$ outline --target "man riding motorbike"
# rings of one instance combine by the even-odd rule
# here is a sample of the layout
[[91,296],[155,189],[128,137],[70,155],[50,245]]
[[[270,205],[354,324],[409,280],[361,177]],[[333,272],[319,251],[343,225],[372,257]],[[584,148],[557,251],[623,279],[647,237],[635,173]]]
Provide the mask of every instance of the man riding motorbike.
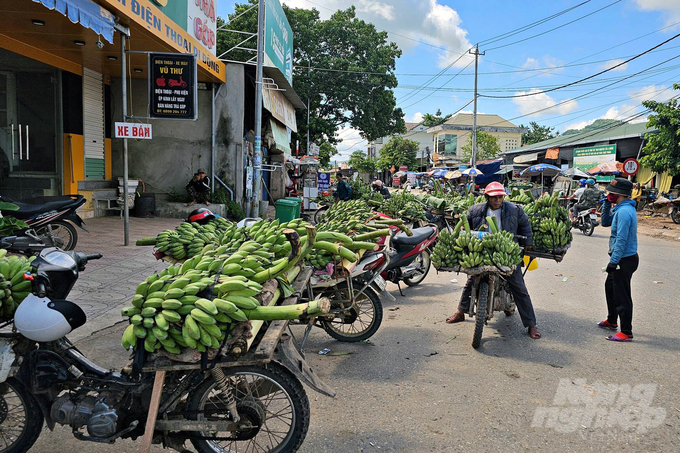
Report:
[[[519,205],[502,200],[506,194],[505,188],[499,183],[493,182],[486,187],[484,194],[487,202],[473,205],[468,211],[467,217],[473,230],[477,230],[484,225],[486,216],[495,216],[501,229],[510,233],[526,237],[523,241],[526,249],[530,249],[533,243],[531,226],[528,217]],[[541,335],[536,326],[536,320],[531,299],[525,284],[521,268],[518,266],[514,272],[506,278],[524,326],[528,329],[529,336],[533,339],[540,339]],[[464,321],[466,312],[469,312],[474,277],[468,277],[456,313],[446,319],[446,323],[456,323]]]
[[381,180],[377,180],[372,183],[372,188],[374,192],[379,192],[383,197],[383,199],[387,199],[391,198],[391,195],[388,189],[384,185],[382,181]]
[[586,186],[577,203],[572,208],[571,212],[572,222],[577,222],[579,212],[588,209],[597,208],[600,198],[600,192],[595,186],[595,179],[588,179],[584,182]]

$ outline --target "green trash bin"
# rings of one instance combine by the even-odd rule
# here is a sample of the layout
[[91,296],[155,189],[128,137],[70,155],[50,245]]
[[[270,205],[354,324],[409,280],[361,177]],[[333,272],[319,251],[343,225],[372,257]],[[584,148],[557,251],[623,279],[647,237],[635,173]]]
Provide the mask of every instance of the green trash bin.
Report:
[[300,216],[295,213],[299,213],[300,205],[296,202],[291,200],[285,199],[278,199],[275,204],[276,210],[276,218],[281,222],[287,222],[299,217]]
[[286,197],[285,200],[288,200],[297,203],[296,216],[295,218],[299,218],[301,216],[302,204],[303,200],[301,198],[297,197]]

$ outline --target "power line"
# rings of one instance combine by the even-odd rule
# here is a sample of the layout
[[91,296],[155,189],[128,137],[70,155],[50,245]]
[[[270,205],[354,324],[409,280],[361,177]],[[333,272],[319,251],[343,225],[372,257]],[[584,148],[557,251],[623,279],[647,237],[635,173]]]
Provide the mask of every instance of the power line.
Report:
[[489,95],[479,94],[480,97],[509,99],[510,98],[517,98],[537,95],[546,93],[569,87],[583,82],[615,69],[616,68],[628,63],[673,40],[680,37],[680,33],[651,48],[638,54],[635,56],[597,73],[584,78],[561,86],[539,91],[521,94],[511,95]]
[[[453,79],[469,66],[473,63],[472,62],[471,60],[459,73],[454,75],[441,86],[438,88],[443,88],[446,84],[450,83]],[[403,109],[409,108],[423,101],[431,96],[435,91],[431,91],[429,94],[414,103],[411,104],[407,106],[403,107]]]
[[561,25],[532,36],[516,41],[499,46],[486,49],[486,51],[490,51],[506,47],[532,39],[546,34],[574,23],[595,14],[616,4],[621,2],[623,0],[615,0],[615,1],[599,9],[580,17]]

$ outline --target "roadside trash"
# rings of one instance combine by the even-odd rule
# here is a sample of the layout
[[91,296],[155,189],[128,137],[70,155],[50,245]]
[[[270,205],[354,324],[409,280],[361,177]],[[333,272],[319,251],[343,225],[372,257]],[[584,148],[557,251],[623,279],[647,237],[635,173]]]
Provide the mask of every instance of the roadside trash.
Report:
[[664,284],[664,282],[662,281],[653,281],[654,284]]
[[320,356],[321,355],[325,355],[331,352],[332,351],[328,348],[325,348],[323,349],[318,352]]
[[568,276],[567,278],[566,276],[562,278],[562,282],[564,282],[568,281]]
[[455,279],[451,279],[450,282],[453,283],[458,283],[458,280],[454,278]]

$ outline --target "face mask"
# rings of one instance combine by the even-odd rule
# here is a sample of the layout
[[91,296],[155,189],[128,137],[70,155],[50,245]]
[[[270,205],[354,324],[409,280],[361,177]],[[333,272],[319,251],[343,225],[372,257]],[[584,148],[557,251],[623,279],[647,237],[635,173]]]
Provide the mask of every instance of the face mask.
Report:
[[609,193],[607,196],[607,200],[611,203],[616,203],[618,199],[618,195],[613,193]]

